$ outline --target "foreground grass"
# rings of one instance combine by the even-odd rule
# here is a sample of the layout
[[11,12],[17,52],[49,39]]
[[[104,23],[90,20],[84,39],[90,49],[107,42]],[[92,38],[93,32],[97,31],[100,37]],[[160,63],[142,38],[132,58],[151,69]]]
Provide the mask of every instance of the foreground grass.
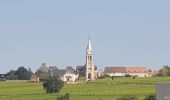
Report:
[[[133,95],[137,96],[139,100],[143,100],[145,96],[151,94],[155,94],[155,87],[157,83],[164,82],[170,82],[170,77],[161,77],[143,78],[139,78],[133,79],[130,77],[121,77],[117,78],[113,79],[115,80],[111,80],[111,78],[107,78],[94,81],[95,82],[83,83],[74,85],[70,85],[66,84],[64,88],[61,90],[60,94],[69,93],[70,95],[71,100],[114,100],[117,98],[116,97],[127,94],[128,95]],[[43,91],[42,83],[37,83],[17,82],[0,82],[0,100],[56,100],[57,94],[46,94],[44,90]]]

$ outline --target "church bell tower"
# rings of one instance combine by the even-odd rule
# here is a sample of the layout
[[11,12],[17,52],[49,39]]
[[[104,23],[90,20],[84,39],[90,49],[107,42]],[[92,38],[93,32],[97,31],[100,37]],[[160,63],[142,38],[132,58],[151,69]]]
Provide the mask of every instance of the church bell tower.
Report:
[[88,44],[86,50],[86,65],[85,63],[86,69],[86,81],[95,80],[95,71],[93,61],[93,51],[90,38],[89,37]]

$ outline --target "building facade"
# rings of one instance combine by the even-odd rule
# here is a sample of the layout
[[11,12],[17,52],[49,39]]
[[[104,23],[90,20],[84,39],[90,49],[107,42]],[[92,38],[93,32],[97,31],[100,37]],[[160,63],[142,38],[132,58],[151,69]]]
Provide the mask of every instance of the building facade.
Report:
[[66,73],[64,75],[62,80],[65,82],[69,83],[73,83],[76,82],[76,79],[77,81],[79,77],[79,73],[78,75],[75,70],[74,71],[73,67],[69,66],[67,67],[66,68]]
[[126,76],[126,75],[130,76],[145,77],[151,77],[152,75],[152,70],[147,67],[135,66],[128,67],[124,66],[126,67],[106,67],[104,71],[105,75],[114,76]]

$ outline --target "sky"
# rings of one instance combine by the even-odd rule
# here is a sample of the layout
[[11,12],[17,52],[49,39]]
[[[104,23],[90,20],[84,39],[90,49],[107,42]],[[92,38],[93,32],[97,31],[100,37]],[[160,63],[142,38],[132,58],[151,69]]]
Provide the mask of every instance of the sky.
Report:
[[20,66],[29,67],[34,71],[38,69],[41,65],[41,63],[45,63],[49,66],[56,66],[61,69],[63,69],[67,66],[73,66],[74,68],[78,65],[85,65],[85,51],[88,41],[88,37],[90,32],[92,44],[94,51],[94,64],[98,66],[98,69],[103,69],[107,66],[147,66],[154,70],[157,70],[165,65],[170,65],[170,1],[168,0],[96,0],[27,0],[1,0],[0,3],[0,73],[5,73],[12,69],[15,70]]

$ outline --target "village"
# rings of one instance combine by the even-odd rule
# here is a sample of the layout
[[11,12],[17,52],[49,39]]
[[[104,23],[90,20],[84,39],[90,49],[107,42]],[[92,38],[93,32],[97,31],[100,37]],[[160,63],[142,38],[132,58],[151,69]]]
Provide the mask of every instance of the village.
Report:
[[85,0],[0,0],[0,73],[0,100],[170,100],[170,62],[169,58],[170,52],[170,28],[170,0]]
[[[75,69],[71,66],[67,66],[66,69],[60,69],[59,67],[55,66],[47,66],[46,63],[42,63],[42,64],[38,70],[37,68],[37,71],[31,75],[29,82],[37,82],[44,81],[48,76],[57,77],[58,77],[63,81],[69,84],[75,84],[80,82],[83,76],[84,78],[85,76],[84,82],[92,81],[97,79],[101,77],[107,76],[114,77],[124,77],[128,76],[135,77],[150,77],[159,73],[157,72],[152,71],[149,67],[145,66],[123,66],[117,67],[111,66],[103,68],[105,69],[100,69],[98,70],[96,65],[94,65],[93,56],[93,50],[90,38],[89,38],[86,50],[86,58],[85,65],[75,67],[77,68]],[[5,81],[7,79],[7,75],[5,74],[0,74],[0,79],[1,81]]]

